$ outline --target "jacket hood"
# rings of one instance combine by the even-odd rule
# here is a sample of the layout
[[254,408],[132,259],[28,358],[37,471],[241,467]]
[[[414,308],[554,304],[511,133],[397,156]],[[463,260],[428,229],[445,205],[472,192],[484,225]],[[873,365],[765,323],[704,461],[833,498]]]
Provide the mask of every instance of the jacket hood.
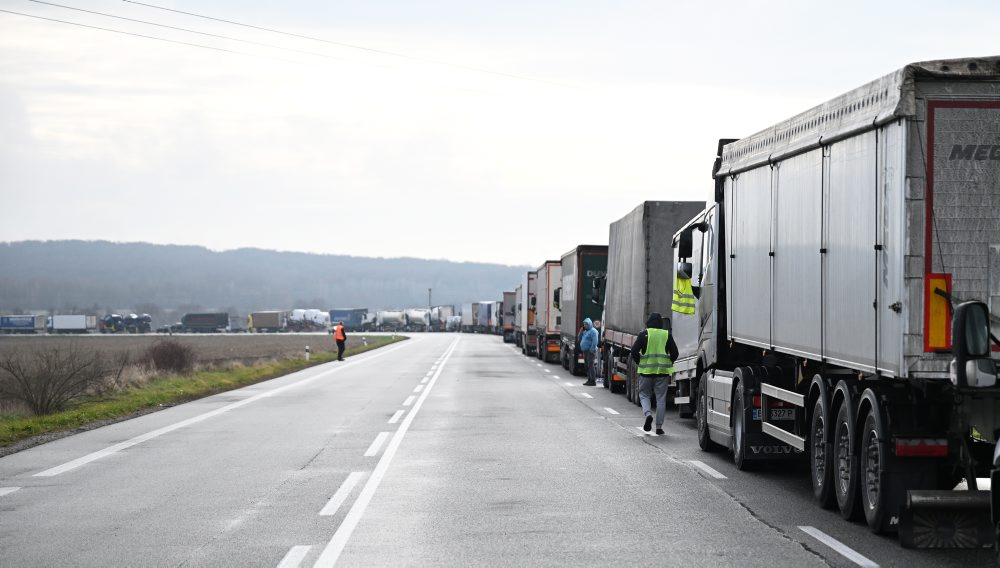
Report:
[[589,326],[589,328],[593,328],[593,323],[591,319],[592,318],[585,318],[583,322],[585,324]]
[[663,319],[661,314],[657,312],[652,312],[649,316],[646,323],[646,328],[654,328],[659,329],[663,328]]

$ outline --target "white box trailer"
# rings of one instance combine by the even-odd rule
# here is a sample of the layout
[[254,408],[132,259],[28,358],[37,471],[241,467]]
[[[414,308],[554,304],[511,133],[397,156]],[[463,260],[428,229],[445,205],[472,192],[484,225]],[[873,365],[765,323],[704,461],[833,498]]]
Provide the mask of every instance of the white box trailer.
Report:
[[1000,492],[948,492],[964,477],[975,490],[977,478],[991,477],[1000,491],[1000,459],[994,452],[1000,427],[1000,391],[986,338],[989,322],[1000,318],[1000,112],[1000,57],[915,63],[746,138],[721,145],[715,168],[716,202],[674,236],[675,259],[691,277],[697,313],[671,315],[680,350],[676,377],[697,400],[698,442],[707,449],[716,444],[731,448],[738,467],[808,453],[814,493],[821,505],[836,503],[845,518],[863,514],[873,532],[899,531],[903,545],[920,545],[912,520],[926,503],[937,504],[936,520],[950,504],[987,524],[985,533],[970,522],[940,536],[939,547],[990,541],[1000,518]]
[[534,325],[536,337],[536,356],[545,361],[558,362],[561,345],[560,331],[561,313],[558,307],[557,290],[561,285],[561,264],[559,260],[548,260],[536,270],[535,320]]
[[84,333],[95,332],[97,329],[97,317],[94,315],[53,315],[49,321],[49,331],[52,333]]

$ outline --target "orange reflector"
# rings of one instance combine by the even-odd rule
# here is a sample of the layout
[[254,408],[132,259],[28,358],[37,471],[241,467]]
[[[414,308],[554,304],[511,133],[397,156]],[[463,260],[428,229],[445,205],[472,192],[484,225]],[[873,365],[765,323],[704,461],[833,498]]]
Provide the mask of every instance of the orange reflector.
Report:
[[626,379],[617,374],[613,374],[612,376],[612,380],[615,381],[625,381]]
[[951,274],[934,274],[926,274],[925,282],[924,329],[924,346],[925,352],[930,352],[951,349],[951,319],[949,300],[934,290],[950,293],[951,289]]
[[947,439],[897,439],[895,445],[895,454],[900,457],[946,457],[948,454],[948,443]]

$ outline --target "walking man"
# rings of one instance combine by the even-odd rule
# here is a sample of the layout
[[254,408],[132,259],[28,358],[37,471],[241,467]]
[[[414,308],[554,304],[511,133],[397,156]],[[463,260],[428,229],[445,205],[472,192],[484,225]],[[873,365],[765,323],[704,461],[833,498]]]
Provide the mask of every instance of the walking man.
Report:
[[343,361],[343,354],[345,349],[347,337],[342,320],[335,326],[334,337],[336,342],[338,353],[338,361]]
[[639,386],[639,398],[645,417],[643,431],[650,432],[652,423],[651,399],[655,391],[656,403],[656,435],[664,435],[663,426],[666,403],[666,396],[670,379],[674,371],[673,362],[678,355],[678,350],[670,331],[666,329],[661,314],[654,312],[648,316],[645,330],[638,336],[632,347],[631,356],[638,366]]
[[[599,338],[597,330],[594,328],[591,318],[586,318],[583,323],[584,330],[581,335],[579,343],[579,347],[584,356],[585,364],[587,375],[587,381],[583,384],[586,386],[596,386],[596,372],[595,359]],[[575,360],[572,364],[575,365]]]

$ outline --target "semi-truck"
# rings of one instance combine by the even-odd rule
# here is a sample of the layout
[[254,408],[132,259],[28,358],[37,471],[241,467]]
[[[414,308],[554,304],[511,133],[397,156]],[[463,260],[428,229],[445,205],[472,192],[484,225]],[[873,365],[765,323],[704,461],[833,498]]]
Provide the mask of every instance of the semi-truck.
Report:
[[606,279],[607,269],[608,247],[604,245],[580,245],[561,256],[561,286],[559,290],[559,306],[562,317],[560,329],[561,336],[560,359],[562,366],[574,375],[585,374],[584,358],[576,343],[583,321],[589,317],[596,328],[600,329],[603,307],[600,296],[600,287],[594,285]]
[[47,316],[41,315],[32,315],[16,315],[0,316],[0,333],[11,334],[25,334],[44,333],[46,326]]
[[481,333],[492,334],[496,333],[497,327],[496,314],[497,302],[493,301],[480,301],[477,308],[474,327],[475,326],[477,332]]
[[454,306],[450,305],[443,305],[441,306],[436,306],[431,309],[431,331],[446,331],[448,322],[455,314]]
[[561,263],[557,260],[548,260],[536,270],[536,294],[534,298],[535,320],[534,328],[535,330],[536,356],[540,359],[547,362],[559,362],[559,357],[561,340],[560,335],[561,313],[558,307],[559,303],[558,290],[561,280]]
[[[635,365],[630,356],[632,347],[637,337],[644,329],[648,314],[657,312],[669,319],[672,290],[672,253],[671,245],[674,233],[696,214],[705,208],[705,202],[689,201],[646,201],[609,226],[607,278],[603,285],[605,298],[601,354],[602,358],[601,375],[605,387],[617,391],[624,391],[629,401],[638,403],[638,380]],[[670,389],[670,397],[675,396],[675,389]]]
[[282,332],[287,330],[288,316],[288,312],[282,310],[253,311],[248,315],[247,324],[247,330],[251,333],[273,333]]
[[338,322],[342,322],[346,331],[362,331],[365,321],[365,317],[368,313],[368,308],[337,308],[329,310],[329,314],[331,325],[334,325]]
[[379,310],[376,315],[377,319],[377,329],[380,331],[389,331],[396,332],[403,331],[406,327],[408,322],[404,310],[391,309],[393,310]]
[[992,204],[1000,202],[1000,57],[917,62],[739,141],[721,141],[714,164],[715,202],[688,222],[673,238],[678,293],[695,297],[695,314],[674,314],[673,331],[681,352],[676,363],[677,377],[697,401],[697,439],[702,449],[729,448],[739,469],[806,454],[813,493],[820,506],[836,507],[845,518],[864,518],[873,532],[898,532],[902,545],[946,547],[992,545],[1000,522],[1000,401],[995,360],[1000,345],[990,326],[1000,315],[1000,211]]
[[188,333],[210,333],[225,332],[229,330],[230,322],[229,314],[225,312],[208,312],[204,313],[187,313],[183,315],[181,319],[182,331]]
[[461,331],[467,333],[471,333],[475,331],[475,325],[478,318],[478,303],[464,303],[461,307]]
[[405,310],[407,322],[406,331],[413,331],[424,332],[429,331],[431,323],[431,310],[427,308],[413,308]]
[[97,330],[97,317],[93,315],[53,315],[48,320],[48,329],[50,333],[57,334],[80,334],[94,332]]
[[98,328],[101,333],[148,333],[152,332],[152,317],[148,314],[139,314],[131,313],[124,315],[113,313],[103,316],[98,322]]
[[521,349],[523,354],[527,356],[536,356],[537,346],[535,324],[536,312],[535,307],[536,301],[537,271],[527,271],[522,278],[517,306],[518,314],[515,326],[515,342]]
[[504,343],[514,343],[514,322],[516,315],[516,301],[517,295],[515,290],[509,292],[503,292],[503,300],[499,308],[500,323],[502,330],[503,339]]

